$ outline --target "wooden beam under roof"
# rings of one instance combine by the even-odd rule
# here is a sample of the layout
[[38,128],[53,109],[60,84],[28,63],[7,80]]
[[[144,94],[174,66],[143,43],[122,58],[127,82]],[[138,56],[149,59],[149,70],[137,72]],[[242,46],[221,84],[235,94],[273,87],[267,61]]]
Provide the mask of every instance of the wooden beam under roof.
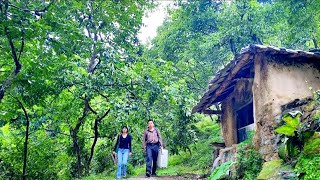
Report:
[[209,114],[207,115],[218,114],[222,114],[222,111],[218,110],[217,110],[205,109],[207,110],[203,110],[203,114]]

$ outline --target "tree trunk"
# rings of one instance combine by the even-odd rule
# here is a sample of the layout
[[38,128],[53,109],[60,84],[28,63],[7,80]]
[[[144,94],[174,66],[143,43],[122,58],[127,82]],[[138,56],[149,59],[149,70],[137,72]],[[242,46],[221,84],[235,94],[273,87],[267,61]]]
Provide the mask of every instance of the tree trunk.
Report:
[[87,175],[90,169],[90,164],[92,160],[94,152],[94,149],[99,136],[98,127],[99,123],[109,114],[110,110],[109,108],[102,117],[99,117],[99,116],[95,119],[94,126],[94,139],[93,143],[91,147],[91,150],[89,159],[87,163],[87,173],[86,171]]
[[22,179],[25,180],[27,175],[26,173],[27,167],[27,157],[28,145],[29,129],[29,120],[27,112],[22,103],[18,100],[18,102],[20,105],[24,113],[26,120],[26,127],[25,138],[24,147],[23,164],[23,170]]
[[77,132],[76,132],[72,129],[70,133],[73,140],[73,144],[76,152],[77,158],[77,177],[80,178],[82,174],[81,156],[80,149],[78,143],[77,136]]
[[[21,65],[19,61],[24,47],[24,31],[22,27],[21,34],[21,45],[19,53],[19,55],[17,54],[17,50],[15,46],[14,45],[13,40],[10,34],[9,28],[8,27],[5,22],[4,30],[5,34],[11,49],[11,53],[15,66],[15,68],[10,76],[6,79],[2,85],[0,85],[0,102],[1,102],[4,96],[5,91],[11,86],[13,80],[21,70],[22,65]],[[5,21],[7,21],[8,17],[8,8],[9,4],[8,0],[4,1],[4,12],[1,7],[1,13],[4,18]]]
[[77,168],[78,178],[82,176],[82,167],[81,156],[80,147],[79,147],[77,135],[79,131],[79,129],[84,122],[85,119],[88,114],[89,110],[89,105],[88,100],[85,99],[84,102],[84,107],[82,116],[79,118],[77,123],[75,127],[70,129],[70,134],[72,138],[73,142],[73,143],[77,157]]
[[315,50],[316,49],[318,48],[317,42],[315,37],[314,34],[312,40],[313,42]]
[[263,44],[260,38],[255,34],[253,34],[252,39],[255,44],[263,45]]
[[186,147],[190,155],[191,156],[192,156],[192,152],[190,148],[188,146]]
[[229,42],[230,48],[232,53],[234,54],[232,55],[236,55],[236,50],[234,42],[232,38],[229,40]]

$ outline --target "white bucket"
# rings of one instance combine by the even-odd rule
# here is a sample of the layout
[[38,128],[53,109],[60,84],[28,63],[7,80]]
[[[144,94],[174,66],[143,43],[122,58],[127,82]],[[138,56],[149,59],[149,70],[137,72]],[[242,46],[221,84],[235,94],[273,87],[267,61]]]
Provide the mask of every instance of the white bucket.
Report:
[[168,150],[164,149],[161,149],[159,152],[157,162],[157,166],[160,168],[167,168],[168,166]]

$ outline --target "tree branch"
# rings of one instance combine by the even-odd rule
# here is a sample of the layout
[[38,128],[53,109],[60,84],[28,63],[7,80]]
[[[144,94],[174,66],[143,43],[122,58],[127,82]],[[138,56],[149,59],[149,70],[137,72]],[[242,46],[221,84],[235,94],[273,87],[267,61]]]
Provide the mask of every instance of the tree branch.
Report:
[[107,100],[108,100],[108,97],[105,95],[101,93],[98,94],[103,97]]
[[27,175],[26,170],[27,166],[26,168],[27,162],[27,153],[28,149],[27,148],[28,144],[29,130],[29,126],[30,124],[28,115],[26,110],[22,103],[18,100],[17,100],[21,107],[24,113],[26,120],[26,127],[25,138],[24,147],[23,164],[23,172],[22,176],[23,180],[25,180]]
[[54,3],[55,0],[52,0],[47,6],[42,9],[38,10],[35,10],[23,9],[13,4],[9,4],[8,2],[8,6],[15,8],[21,11],[25,12],[39,16],[40,16],[48,10],[50,6]]
[[[94,41],[92,52],[91,59],[90,57],[90,62],[88,66],[88,71],[89,73],[93,73],[98,65],[99,65],[101,61],[98,56],[96,44],[97,44],[97,34],[95,31],[93,39]],[[98,62],[95,60],[98,59]]]
[[24,29],[22,26],[21,37],[21,46],[19,52],[18,61],[19,61],[24,48],[25,40],[25,36],[24,38],[25,34]]
[[85,100],[84,103],[84,107],[82,116],[79,118],[78,117],[78,121],[74,129],[72,129],[76,132],[78,132],[78,131],[80,127],[84,121],[84,120],[88,114],[89,110],[89,105],[88,100]]
[[312,39],[314,46],[314,48],[317,49],[318,48],[317,41],[313,33],[312,38]]
[[236,55],[236,49],[234,41],[231,37],[229,40],[230,49],[234,56]]
[[99,116],[95,119],[94,128],[94,140],[92,145],[91,148],[90,156],[87,164],[87,170],[89,170],[91,161],[93,157],[95,145],[96,145],[99,135],[98,128],[99,123],[109,114],[110,110],[109,108],[100,118]]
[[88,104],[88,108],[92,113],[96,114],[98,113],[94,110],[93,109],[90,105],[89,101]]
[[[12,73],[4,82],[0,87],[0,103],[2,99],[3,99],[5,91],[9,88],[12,82],[12,81],[20,71],[22,66],[21,65],[19,61],[19,59],[17,55],[16,49],[14,45],[13,41],[10,34],[8,26],[5,24],[4,28],[5,34],[8,40],[11,50],[12,57],[14,61],[15,65],[15,68]],[[7,23],[8,17],[8,0],[5,0],[4,3],[5,7],[4,12],[4,18]],[[21,50],[23,50],[24,44],[24,42],[21,47],[22,47]],[[1,7],[1,12],[3,13],[2,9]],[[24,34],[23,32],[23,36],[24,38]]]
[[87,99],[85,99],[84,102],[84,107],[82,115],[79,119],[78,117],[78,121],[75,127],[73,129],[71,126],[70,130],[70,134],[72,138],[73,142],[77,157],[77,168],[78,177],[81,177],[82,173],[82,169],[81,156],[80,147],[79,147],[77,135],[79,130],[89,112],[89,104]]
[[[18,74],[21,69],[21,64],[19,62],[18,55],[17,57],[16,49],[13,42],[12,38],[11,38],[9,30],[7,25],[5,25],[4,29],[6,37],[7,37],[10,47],[11,47],[11,51],[12,57],[14,61],[16,68],[15,67],[14,73],[15,75]],[[8,13],[8,1],[5,1],[5,21],[7,21]]]

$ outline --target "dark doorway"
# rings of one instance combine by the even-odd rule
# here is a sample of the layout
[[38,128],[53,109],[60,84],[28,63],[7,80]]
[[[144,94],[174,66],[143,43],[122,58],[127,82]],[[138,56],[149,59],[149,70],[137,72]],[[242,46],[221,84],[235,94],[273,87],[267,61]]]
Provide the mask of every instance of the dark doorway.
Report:
[[243,141],[248,138],[247,134],[247,130],[250,129],[252,129],[252,126],[254,122],[253,113],[253,103],[251,102],[243,107],[237,111],[237,119],[236,117],[237,123],[237,143],[239,143]]

